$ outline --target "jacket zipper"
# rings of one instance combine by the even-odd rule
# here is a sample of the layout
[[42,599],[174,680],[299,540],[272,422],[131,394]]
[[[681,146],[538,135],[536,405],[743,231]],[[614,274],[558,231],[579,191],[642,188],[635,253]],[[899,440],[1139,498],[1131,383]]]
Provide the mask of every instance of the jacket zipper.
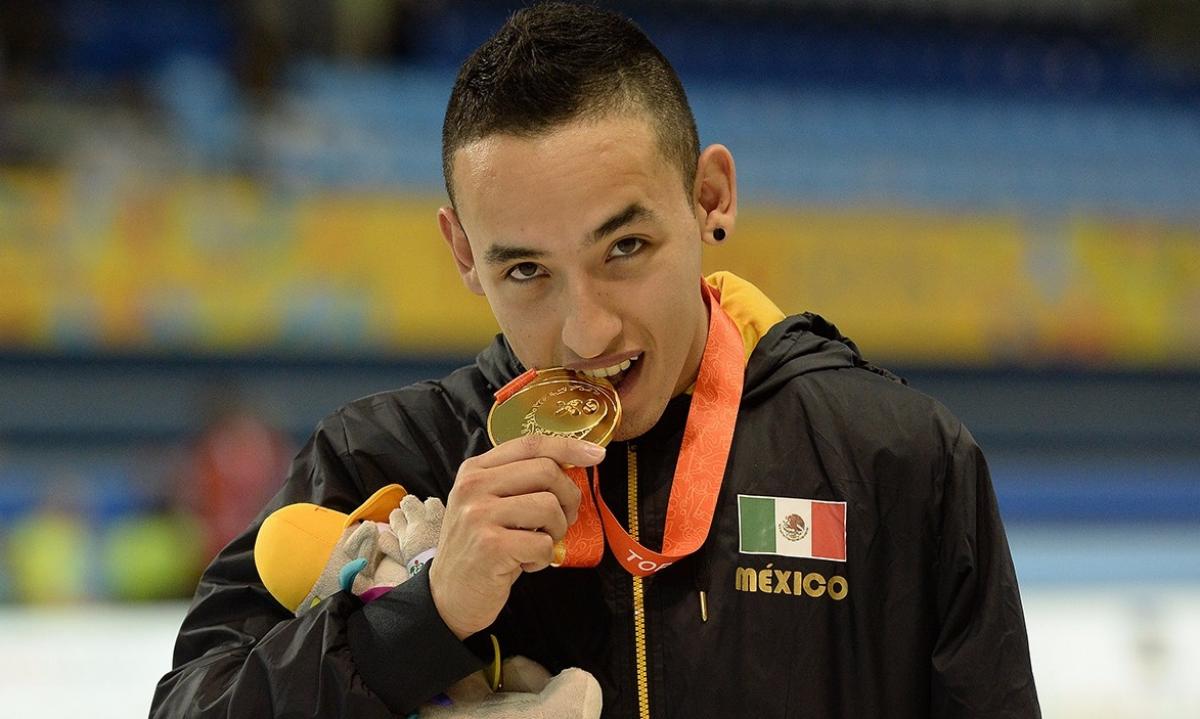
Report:
[[[634,633],[639,719],[650,719],[648,688],[648,673],[647,664],[643,578],[631,574],[632,586]],[[628,513],[629,533],[634,541],[639,541],[638,519],[637,460],[636,446],[630,442],[627,446],[628,486]]]

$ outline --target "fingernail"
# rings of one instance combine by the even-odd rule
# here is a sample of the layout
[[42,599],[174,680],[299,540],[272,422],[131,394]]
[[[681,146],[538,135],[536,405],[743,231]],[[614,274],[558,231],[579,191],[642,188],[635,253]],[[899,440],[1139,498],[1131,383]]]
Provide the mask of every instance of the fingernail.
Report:
[[554,551],[552,565],[555,566],[561,565],[566,556],[566,548],[564,540],[559,540],[554,545]]
[[606,448],[591,442],[585,442],[584,452],[592,459],[598,460],[604,458],[606,454]]

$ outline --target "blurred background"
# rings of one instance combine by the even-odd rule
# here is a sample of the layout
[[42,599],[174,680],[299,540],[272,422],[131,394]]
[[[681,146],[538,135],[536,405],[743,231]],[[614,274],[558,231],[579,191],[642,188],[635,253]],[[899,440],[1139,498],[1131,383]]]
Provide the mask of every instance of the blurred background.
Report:
[[[496,330],[484,302],[463,290],[438,234],[441,118],[458,63],[502,22],[514,3],[455,0],[245,0],[12,0],[0,3],[0,688],[6,716],[143,716],[200,569],[262,506],[315,422],[339,405],[361,395],[440,375],[469,360]],[[875,362],[891,367],[962,416],[989,456],[1024,595],[1035,670],[1046,717],[1200,717],[1200,361],[1200,4],[1190,0],[676,0],[610,4],[634,16],[682,74],[704,141],[728,144],[737,159],[742,211],[734,241],[705,260],[755,281],[788,312],[813,310],[836,322]]]

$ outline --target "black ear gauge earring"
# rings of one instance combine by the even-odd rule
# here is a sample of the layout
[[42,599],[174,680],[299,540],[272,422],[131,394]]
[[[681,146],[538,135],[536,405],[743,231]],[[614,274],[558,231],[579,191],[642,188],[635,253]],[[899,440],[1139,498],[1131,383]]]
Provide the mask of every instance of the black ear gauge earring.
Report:
[[713,239],[719,242],[724,240],[726,236],[726,231],[722,228],[718,227],[713,230]]

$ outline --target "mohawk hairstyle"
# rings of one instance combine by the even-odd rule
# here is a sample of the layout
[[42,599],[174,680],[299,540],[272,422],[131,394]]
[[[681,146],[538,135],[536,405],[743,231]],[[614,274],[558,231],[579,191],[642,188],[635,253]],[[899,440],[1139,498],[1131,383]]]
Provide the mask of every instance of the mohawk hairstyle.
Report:
[[681,82],[667,60],[635,24],[623,16],[587,5],[562,2],[544,2],[518,11],[465,61],[453,86],[443,124],[442,155],[444,182],[453,204],[452,169],[454,152],[466,145],[495,133],[533,138],[575,119],[601,117],[617,112],[642,112],[651,118],[663,157],[679,166],[685,191],[690,197],[699,155],[699,141],[694,118]]

